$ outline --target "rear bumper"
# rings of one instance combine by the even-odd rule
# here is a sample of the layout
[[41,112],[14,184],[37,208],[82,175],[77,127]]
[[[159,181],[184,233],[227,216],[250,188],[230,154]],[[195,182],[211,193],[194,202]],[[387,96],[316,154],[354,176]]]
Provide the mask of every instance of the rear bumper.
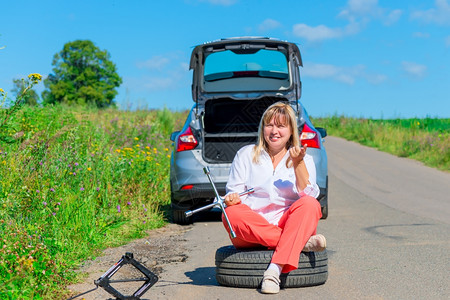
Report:
[[[199,150],[194,150],[192,151],[185,151],[177,153],[171,157],[170,181],[171,185],[171,194],[172,202],[180,203],[193,200],[197,201],[200,199],[209,200],[215,198],[215,194],[207,176],[202,169],[207,166],[210,170],[210,175],[218,191],[219,195],[223,196],[225,193],[225,188],[228,177],[229,169],[232,164],[209,164],[204,161]],[[192,184],[192,188],[184,188]]]
[[[211,184],[207,183],[201,183],[199,184],[194,184],[192,188],[188,189],[172,190],[172,201],[176,202],[180,202],[191,201],[194,199],[214,199],[216,196],[214,192]],[[216,183],[215,181],[215,185],[220,196],[225,196],[225,189],[226,183],[222,182]]]

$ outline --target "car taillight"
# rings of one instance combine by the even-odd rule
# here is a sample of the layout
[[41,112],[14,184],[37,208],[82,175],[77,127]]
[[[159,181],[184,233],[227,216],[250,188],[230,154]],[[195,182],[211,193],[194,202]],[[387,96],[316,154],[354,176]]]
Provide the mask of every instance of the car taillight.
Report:
[[198,142],[192,132],[190,127],[186,127],[188,128],[178,136],[177,146],[176,151],[178,152],[195,149],[194,148],[198,145]]
[[308,144],[307,145],[307,147],[315,148],[319,148],[320,150],[320,143],[318,134],[313,130],[306,124],[305,123],[302,131],[300,135],[300,140],[302,145]]
[[181,190],[191,190],[193,187],[193,185],[191,184],[187,185],[185,185],[181,187]]

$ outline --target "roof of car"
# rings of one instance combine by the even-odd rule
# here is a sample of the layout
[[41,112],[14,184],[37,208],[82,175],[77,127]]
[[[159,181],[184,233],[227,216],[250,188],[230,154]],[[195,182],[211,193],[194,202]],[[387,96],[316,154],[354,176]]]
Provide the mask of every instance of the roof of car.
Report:
[[242,37],[237,37],[223,38],[216,40],[205,42],[202,44],[196,46],[196,48],[200,46],[200,47],[204,47],[208,45],[220,44],[224,44],[236,42],[254,42],[271,43],[278,44],[295,45],[295,43],[293,43],[275,38],[268,37],[254,36],[240,36]]

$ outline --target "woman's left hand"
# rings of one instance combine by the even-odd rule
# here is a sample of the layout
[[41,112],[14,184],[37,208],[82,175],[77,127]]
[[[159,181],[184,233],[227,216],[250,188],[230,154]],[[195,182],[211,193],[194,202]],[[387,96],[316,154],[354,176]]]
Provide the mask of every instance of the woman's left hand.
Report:
[[305,144],[303,147],[299,146],[291,147],[289,150],[291,158],[294,164],[297,164],[301,162],[305,156],[306,154],[307,145]]

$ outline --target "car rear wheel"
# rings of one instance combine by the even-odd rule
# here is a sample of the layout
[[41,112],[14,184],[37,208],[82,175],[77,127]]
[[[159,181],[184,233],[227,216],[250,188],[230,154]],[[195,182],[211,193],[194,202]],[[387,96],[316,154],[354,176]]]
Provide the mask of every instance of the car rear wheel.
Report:
[[[216,266],[216,280],[221,285],[233,287],[256,288],[260,286],[264,272],[267,268],[272,258],[273,250],[257,249],[237,249],[232,246],[226,246],[219,248],[216,252],[215,260]],[[299,259],[299,268],[287,274],[283,274],[280,277],[281,282],[279,287],[286,288],[304,287],[324,284],[328,277],[327,252],[301,252]]]
[[173,210],[172,208],[172,214],[173,222],[180,225],[187,225],[192,223],[192,217],[186,217],[185,212],[188,210]]
[[172,219],[173,223],[175,223],[181,225],[187,225],[192,223],[193,222],[192,217],[186,217],[185,212],[189,210],[191,210],[192,206],[190,203],[179,203],[174,200],[172,194],[171,197],[171,203]]
[[322,215],[321,219],[327,219],[328,215],[328,204],[327,204],[321,208]]

